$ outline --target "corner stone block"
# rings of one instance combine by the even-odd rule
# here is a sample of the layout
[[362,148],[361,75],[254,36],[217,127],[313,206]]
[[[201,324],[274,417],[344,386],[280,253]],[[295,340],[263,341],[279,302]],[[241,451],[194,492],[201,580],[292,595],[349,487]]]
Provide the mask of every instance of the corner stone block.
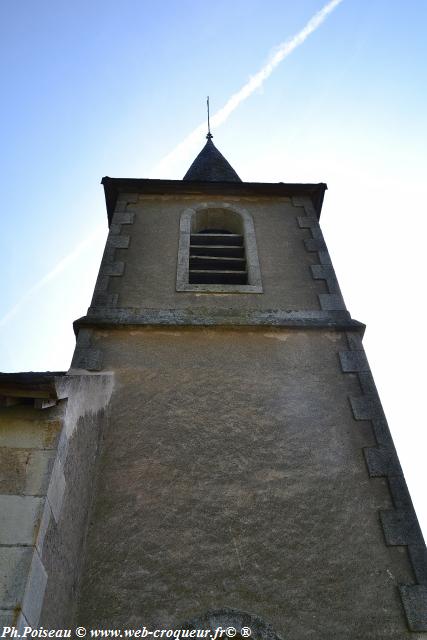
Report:
[[116,211],[114,214],[113,219],[113,223],[116,224],[133,224],[134,220],[134,212],[122,212]]
[[93,297],[92,306],[95,307],[115,307],[118,302],[118,294],[116,293],[96,292]]
[[96,287],[95,287],[97,294],[107,292],[109,283],[109,276],[105,274],[103,270],[102,270],[99,275],[96,282]]
[[121,225],[116,223],[112,223],[110,226],[109,231],[110,234],[116,236],[121,234]]
[[310,238],[305,240],[304,239],[304,243],[307,251],[312,252],[327,251],[326,245],[323,239],[315,238]]
[[412,509],[412,502],[405,480],[401,475],[396,477],[391,477],[388,479],[391,493],[395,507],[398,509]]
[[350,402],[355,420],[372,420],[377,417],[382,417],[382,409],[377,396],[375,395],[363,395],[365,396],[354,397],[350,397]]
[[326,280],[335,275],[333,270],[332,265],[320,265],[311,265],[310,269],[311,269],[313,279],[322,279]]
[[336,311],[347,310],[343,299],[340,294],[318,294],[321,309],[325,311]]
[[55,454],[54,450],[45,450],[3,447],[0,447],[0,495],[40,496],[45,494],[49,480],[51,467]]
[[323,250],[318,250],[319,262],[323,265],[331,265],[332,267],[332,262],[328,252],[325,245],[325,247]]
[[37,551],[35,551],[32,560],[28,579],[22,603],[22,612],[32,627],[36,627],[38,624],[43,603],[47,580],[47,574]]
[[102,276],[121,276],[124,274],[124,270],[125,266],[123,261],[114,261],[116,262],[107,263],[102,265]]
[[408,550],[411,562],[413,568],[417,583],[422,584],[427,587],[427,548],[423,545],[409,545]]
[[423,585],[401,585],[399,589],[408,623],[409,627],[412,631],[427,631],[427,586]]
[[55,449],[61,426],[60,420],[50,420],[34,418],[34,413],[30,414],[22,411],[20,407],[12,407],[6,412],[0,415],[0,446],[7,448],[34,449]]
[[110,247],[114,247],[116,249],[126,249],[129,247],[130,241],[130,236],[126,235],[110,235],[108,238],[107,242]]
[[314,207],[310,198],[308,197],[304,197],[292,196],[291,200],[294,207],[304,207],[306,213],[310,216],[316,217],[316,213]]
[[379,402],[380,402],[374,380],[370,370],[366,372],[359,372],[359,380],[361,388],[364,394],[371,396],[377,396]]
[[297,218],[299,227],[302,228],[310,228],[310,229],[318,225],[317,219],[310,216],[298,216]]
[[6,609],[14,609],[20,605],[23,595],[34,550],[29,547],[0,547],[0,605]]
[[346,335],[349,348],[351,351],[362,351],[364,350],[362,338],[358,333],[354,332],[350,333],[350,332],[346,334]]
[[98,371],[102,369],[102,354],[100,350],[96,349],[76,349],[73,359],[72,363],[71,368],[76,369],[84,369],[90,371]]
[[313,279],[318,280],[325,280],[330,294],[335,294],[341,296],[338,282],[332,264],[317,264],[310,267]]
[[16,626],[19,636],[17,637],[23,637],[23,634],[25,630],[25,628],[31,626],[28,621],[23,614],[21,610],[18,616]]
[[377,477],[398,476],[403,474],[395,451],[389,447],[371,447],[364,450],[364,451],[370,477]]
[[0,512],[2,515],[2,520],[0,526],[0,544],[5,545],[34,545],[36,533],[40,519],[44,498],[29,496],[5,495],[0,495]]
[[404,546],[412,544],[417,545],[422,544],[422,537],[415,514],[412,510],[388,510],[380,511],[380,517],[387,546]]
[[364,351],[344,351],[339,353],[341,365],[343,372],[366,372],[370,370],[368,362]]
[[57,456],[53,469],[47,495],[56,523],[60,518],[61,509],[66,487],[65,477],[60,459]]
[[17,619],[17,615],[15,611],[12,609],[0,609],[0,630],[7,626],[16,626]]
[[81,329],[78,334],[77,341],[77,348],[81,349],[90,347],[93,333],[91,329]]

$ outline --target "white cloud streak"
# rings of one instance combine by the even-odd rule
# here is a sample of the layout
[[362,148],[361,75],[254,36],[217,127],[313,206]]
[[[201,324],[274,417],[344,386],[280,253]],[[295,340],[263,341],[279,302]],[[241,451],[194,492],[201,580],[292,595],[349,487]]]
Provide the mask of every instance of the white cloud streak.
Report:
[[52,280],[63,271],[79,257],[81,253],[92,245],[105,231],[104,225],[98,225],[89,236],[88,236],[73,249],[68,255],[63,258],[46,274],[31,287],[18,301],[0,320],[0,328],[8,323],[19,311],[26,302],[36,293],[43,288]]
[[[276,67],[309,37],[312,33],[318,29],[332,11],[340,4],[343,0],[331,0],[307,22],[305,26],[295,35],[278,46],[265,65],[241,87],[239,91],[233,94],[222,108],[217,111],[211,118],[211,125],[217,128],[224,123],[238,106],[260,88]],[[206,131],[206,121],[198,126],[180,143],[157,164],[150,173],[150,177],[165,177],[174,162],[187,153],[191,149],[199,144]]]
[[[293,51],[302,44],[313,32],[317,30],[331,12],[340,4],[343,0],[331,0],[320,11],[316,13],[298,33],[278,46],[268,61],[241,89],[231,96],[224,106],[211,117],[211,124],[217,128],[224,123],[243,101],[247,99],[256,89],[260,88],[278,65]],[[19,311],[28,300],[77,259],[82,252],[95,241],[102,231],[98,226],[86,239],[79,244],[65,257],[22,296],[18,302],[0,319],[0,328],[8,323]],[[194,147],[200,144],[200,140],[206,130],[206,122],[197,127],[165,157],[158,164],[151,172],[151,177],[158,177],[162,172],[166,174],[174,162]]]

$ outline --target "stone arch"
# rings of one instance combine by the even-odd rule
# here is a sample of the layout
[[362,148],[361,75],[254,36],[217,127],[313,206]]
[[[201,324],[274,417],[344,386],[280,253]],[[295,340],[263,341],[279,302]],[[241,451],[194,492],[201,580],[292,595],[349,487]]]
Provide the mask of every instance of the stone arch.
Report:
[[[232,293],[263,293],[254,224],[252,217],[245,209],[225,202],[207,202],[192,208],[185,209],[181,214],[176,287],[177,291],[221,292]],[[189,284],[189,268],[188,264],[191,234],[204,229],[202,228],[227,229],[229,232],[243,234],[248,274],[248,284],[233,285],[205,284]]]
[[229,209],[218,207],[213,207],[211,208],[196,209],[191,216],[191,233],[196,233],[208,228],[221,230],[226,229],[230,232],[245,235],[245,230],[244,217],[239,213]]

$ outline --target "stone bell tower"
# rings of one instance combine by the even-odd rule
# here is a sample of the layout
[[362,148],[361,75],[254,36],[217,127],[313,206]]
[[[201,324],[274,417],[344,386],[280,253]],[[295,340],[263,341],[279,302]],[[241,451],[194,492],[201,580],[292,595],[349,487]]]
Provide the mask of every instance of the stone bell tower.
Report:
[[[253,637],[288,640],[396,640],[427,637],[427,553],[362,345],[364,325],[352,319],[344,303],[319,224],[326,184],[244,183],[209,139],[182,180],[103,178],[110,231],[88,315],[75,322],[77,345],[70,371],[63,378],[78,387],[82,404],[93,402],[97,380],[109,380],[103,402],[85,412],[95,418],[101,405],[107,417],[98,428],[103,435],[96,464],[96,445],[74,447],[73,465],[64,466],[65,484],[75,486],[74,504],[84,503],[89,517],[63,500],[70,528],[74,526],[73,512],[79,514],[79,544],[67,561],[74,582],[59,590],[60,565],[52,563],[38,622],[52,626],[67,618],[88,628],[129,629],[234,628],[251,627]],[[76,433],[89,431],[80,419]],[[58,509],[55,519],[57,531],[63,517]]]
[[427,630],[425,548],[362,345],[363,326],[347,312],[318,222],[326,184],[244,183],[208,137],[207,143],[181,181],[103,178],[110,230],[93,301],[86,317],[76,322],[78,339],[72,368],[115,372],[110,421],[100,460],[78,608],[78,621],[88,626],[173,628],[195,619],[209,627],[224,619],[238,626],[244,614],[286,639],[327,638],[402,639]]

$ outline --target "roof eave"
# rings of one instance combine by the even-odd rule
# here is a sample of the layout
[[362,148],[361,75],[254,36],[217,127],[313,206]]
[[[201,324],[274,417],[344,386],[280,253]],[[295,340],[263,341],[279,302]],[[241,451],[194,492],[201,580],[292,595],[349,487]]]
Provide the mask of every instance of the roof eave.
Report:
[[190,194],[197,195],[201,194],[220,195],[283,196],[309,196],[313,204],[318,218],[320,218],[324,196],[327,187],[326,183],[281,183],[233,182],[193,181],[150,179],[120,178],[111,178],[107,176],[102,179],[101,183],[104,187],[108,219],[108,223],[110,226],[115,208],[118,195],[122,193],[161,194]]

